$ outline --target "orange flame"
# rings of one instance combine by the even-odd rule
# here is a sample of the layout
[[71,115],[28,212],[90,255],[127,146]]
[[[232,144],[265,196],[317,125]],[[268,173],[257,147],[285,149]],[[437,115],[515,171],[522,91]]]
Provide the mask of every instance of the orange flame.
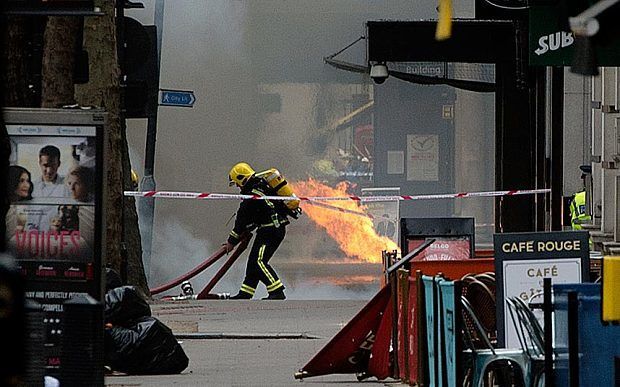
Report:
[[[319,226],[326,230],[327,234],[337,242],[341,250],[349,257],[353,257],[370,263],[381,263],[382,251],[386,250],[390,251],[399,249],[397,244],[387,237],[380,236],[375,232],[372,219],[368,217],[316,206],[309,205],[304,207],[304,213]],[[297,196],[333,196],[337,197],[350,196],[346,189],[350,186],[347,182],[338,183],[335,189],[312,179],[290,184]],[[365,207],[352,200],[346,201],[329,201],[328,205],[352,211],[365,213]]]

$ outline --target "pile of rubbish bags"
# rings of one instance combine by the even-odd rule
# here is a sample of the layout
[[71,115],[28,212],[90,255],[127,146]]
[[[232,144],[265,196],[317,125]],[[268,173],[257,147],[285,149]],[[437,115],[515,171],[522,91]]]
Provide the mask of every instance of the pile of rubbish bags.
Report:
[[177,374],[186,369],[189,363],[189,359],[169,328],[156,318],[152,317],[150,307],[146,300],[134,286],[118,286],[107,291],[105,298],[104,320],[106,326],[104,335],[105,347],[105,365],[116,371],[135,375],[158,374]]

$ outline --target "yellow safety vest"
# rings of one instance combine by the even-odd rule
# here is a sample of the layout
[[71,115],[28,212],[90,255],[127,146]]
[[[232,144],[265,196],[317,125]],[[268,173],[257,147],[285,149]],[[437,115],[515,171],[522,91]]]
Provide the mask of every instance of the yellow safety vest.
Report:
[[571,224],[573,230],[581,230],[582,228],[581,224],[587,222],[591,220],[591,216],[586,213],[586,192],[582,191],[575,194],[573,199],[570,204],[571,218]]

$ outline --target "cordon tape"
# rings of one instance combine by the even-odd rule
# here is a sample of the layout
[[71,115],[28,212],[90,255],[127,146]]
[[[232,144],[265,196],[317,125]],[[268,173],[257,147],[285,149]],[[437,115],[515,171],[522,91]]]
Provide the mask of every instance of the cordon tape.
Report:
[[193,192],[161,191],[124,191],[125,196],[152,198],[198,199],[203,200],[282,200],[286,201],[293,200],[298,200],[305,203],[332,209],[338,211],[373,218],[369,214],[326,204],[321,202],[330,201],[357,201],[362,203],[369,202],[387,202],[415,200],[450,199],[455,198],[508,196],[541,194],[551,192],[551,189],[533,189],[528,190],[487,191],[481,192],[464,192],[453,194],[400,195],[368,196],[328,196],[266,196],[239,194],[209,193]]
[[464,192],[452,194],[401,195],[363,196],[267,196],[240,194],[208,193],[194,192],[158,191],[124,191],[125,196],[157,198],[193,199],[206,200],[281,200],[288,201],[292,200],[309,201],[339,201],[384,202],[415,200],[423,200],[476,197],[490,197],[541,194],[551,192],[551,189],[533,189],[531,190],[518,190],[496,191],[474,192]]

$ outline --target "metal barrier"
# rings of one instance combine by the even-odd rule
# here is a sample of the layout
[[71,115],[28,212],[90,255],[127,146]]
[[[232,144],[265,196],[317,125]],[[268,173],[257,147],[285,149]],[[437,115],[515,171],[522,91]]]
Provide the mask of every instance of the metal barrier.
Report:
[[[395,346],[398,375],[393,375],[410,384],[444,386],[461,385],[464,378],[462,360],[462,339],[460,330],[463,323],[460,308],[461,284],[458,280],[466,274],[476,274],[493,271],[494,267],[493,259],[469,259],[461,261],[412,261],[410,265],[412,271],[400,270],[397,282],[397,315],[395,319],[397,326],[396,342]],[[441,277],[434,277],[441,272],[444,277],[454,278],[458,281],[451,281]]]
[[[601,318],[601,284],[583,284],[561,284],[553,285],[554,303],[554,323],[555,334],[554,341],[556,354],[555,367],[555,380],[557,386],[577,385],[582,386],[614,386],[614,357],[620,357],[620,325],[604,323]],[[572,297],[574,301],[570,302]]]

